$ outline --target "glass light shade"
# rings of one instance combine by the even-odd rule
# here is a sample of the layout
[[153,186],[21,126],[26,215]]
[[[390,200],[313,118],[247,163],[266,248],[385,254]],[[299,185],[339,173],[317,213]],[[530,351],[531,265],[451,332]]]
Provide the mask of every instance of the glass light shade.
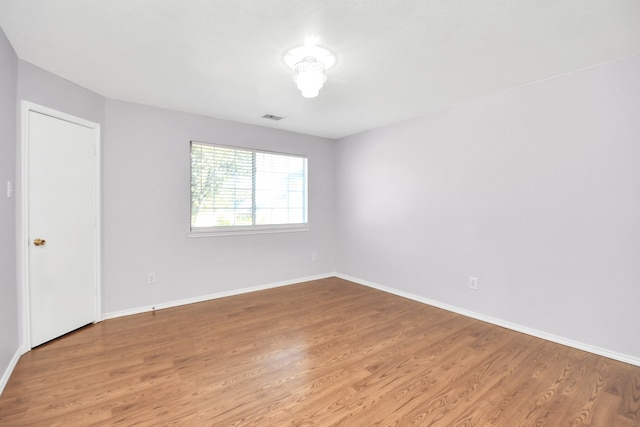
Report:
[[326,81],[327,75],[324,64],[313,57],[306,57],[294,65],[294,79],[304,98],[312,98],[317,96],[325,81]]

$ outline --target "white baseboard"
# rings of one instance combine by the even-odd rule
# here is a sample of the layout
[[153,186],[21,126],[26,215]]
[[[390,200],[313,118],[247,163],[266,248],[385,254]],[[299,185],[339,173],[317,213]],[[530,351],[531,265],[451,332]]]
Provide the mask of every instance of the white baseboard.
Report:
[[195,303],[232,296],[296,284],[309,281],[322,279],[336,276],[335,272],[321,275],[311,276],[278,282],[227,291],[184,299],[166,302],[140,307],[114,312],[104,313],[102,318],[103,320],[137,314],[168,308]]
[[485,315],[433,300],[361,279],[338,273],[334,273],[336,277],[402,297],[436,307],[468,317],[489,323],[512,330],[560,344],[619,361],[640,367],[640,358],[619,353],[587,344],[538,330]]
[[16,351],[5,371],[0,379],[0,395],[1,395],[9,380],[21,356],[29,350],[28,348],[20,347]]

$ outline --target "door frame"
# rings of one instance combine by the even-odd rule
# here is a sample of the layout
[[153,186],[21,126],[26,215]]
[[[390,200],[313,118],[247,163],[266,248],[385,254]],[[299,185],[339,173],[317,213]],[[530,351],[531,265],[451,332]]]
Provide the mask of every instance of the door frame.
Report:
[[100,124],[93,122],[24,100],[21,100],[21,180],[20,184],[21,192],[21,220],[20,241],[18,249],[21,254],[22,292],[23,352],[31,350],[31,327],[29,272],[29,202],[29,166],[28,162],[29,142],[29,113],[33,112],[42,114],[91,129],[95,146],[95,154],[94,158],[95,166],[95,191],[94,206],[96,230],[95,249],[95,255],[96,275],[95,280],[96,288],[94,314],[95,312],[94,324],[102,319],[101,300],[101,168]]

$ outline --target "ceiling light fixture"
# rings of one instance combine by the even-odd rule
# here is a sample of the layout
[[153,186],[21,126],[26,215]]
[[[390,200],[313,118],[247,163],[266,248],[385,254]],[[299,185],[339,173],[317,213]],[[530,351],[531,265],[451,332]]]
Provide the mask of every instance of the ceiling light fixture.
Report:
[[286,64],[293,69],[294,80],[303,97],[308,98],[313,98],[317,96],[327,78],[327,70],[335,64],[335,55],[328,50],[324,48],[313,45],[305,45],[289,50],[286,54],[284,59]]

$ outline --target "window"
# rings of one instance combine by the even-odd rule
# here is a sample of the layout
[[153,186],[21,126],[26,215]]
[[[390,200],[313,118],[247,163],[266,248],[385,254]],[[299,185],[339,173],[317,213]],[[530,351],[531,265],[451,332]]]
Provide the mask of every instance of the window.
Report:
[[249,232],[283,230],[296,231],[307,226],[307,158],[299,156],[227,147],[192,141],[191,146],[191,232]]

